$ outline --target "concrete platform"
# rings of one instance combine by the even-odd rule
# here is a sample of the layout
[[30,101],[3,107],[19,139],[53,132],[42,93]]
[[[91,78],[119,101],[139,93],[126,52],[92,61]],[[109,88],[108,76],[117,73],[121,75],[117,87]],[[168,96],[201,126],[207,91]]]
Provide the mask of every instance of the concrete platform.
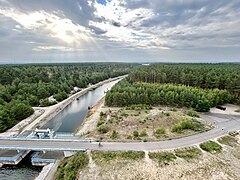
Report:
[[64,157],[64,152],[62,151],[53,151],[43,152],[37,151],[39,152],[35,152],[32,157],[31,160],[33,166],[45,166],[51,163],[55,163],[56,160],[62,160]]
[[0,153],[0,162],[1,164],[12,165],[16,165],[24,158],[25,158],[30,151],[28,150],[23,150],[19,151],[15,150],[1,150]]

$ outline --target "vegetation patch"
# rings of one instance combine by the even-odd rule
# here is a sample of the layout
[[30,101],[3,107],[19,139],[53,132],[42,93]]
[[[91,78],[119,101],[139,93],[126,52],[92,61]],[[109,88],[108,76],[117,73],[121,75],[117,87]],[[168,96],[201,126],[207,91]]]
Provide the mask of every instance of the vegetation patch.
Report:
[[199,158],[202,154],[201,150],[199,148],[195,147],[190,147],[192,148],[177,149],[174,151],[176,156],[184,159],[188,159]]
[[208,141],[200,144],[201,149],[203,149],[205,151],[212,153],[220,153],[222,151],[222,147],[217,143],[212,141]]
[[196,111],[192,110],[188,110],[186,113],[186,115],[193,117],[195,117],[199,118],[200,117],[198,113]]
[[80,170],[87,166],[89,160],[87,154],[83,152],[77,152],[75,155],[69,158],[65,158],[65,159],[61,161],[60,165],[59,165],[54,179],[59,180],[72,180],[76,179],[77,176],[79,171]]
[[161,127],[155,130],[155,136],[158,137],[166,133],[166,132],[165,128]]
[[138,105],[134,104],[129,106],[128,106],[124,109],[129,110],[148,110],[152,109],[152,106],[145,104],[136,104]]
[[218,141],[219,143],[227,145],[233,147],[237,146],[238,142],[237,141],[234,137],[230,136],[225,136],[218,139]]
[[115,152],[110,151],[104,152],[98,151],[94,151],[93,153],[92,151],[92,156],[95,161],[100,162],[106,162],[118,159],[127,160],[139,160],[144,158],[145,154],[144,152],[140,151],[129,151],[119,152],[121,151]]
[[100,133],[104,133],[103,134],[108,132],[109,131],[109,127],[105,124],[101,124],[97,129]]
[[159,163],[163,163],[175,160],[176,159],[176,155],[175,157],[174,153],[170,152],[151,152],[150,151],[149,156],[150,159],[154,159],[158,161]]
[[195,131],[200,131],[204,129],[204,125],[200,122],[195,120],[184,119],[186,120],[184,120],[179,123],[175,124],[172,128],[172,130],[173,132],[182,133],[183,130],[187,130],[187,129]]

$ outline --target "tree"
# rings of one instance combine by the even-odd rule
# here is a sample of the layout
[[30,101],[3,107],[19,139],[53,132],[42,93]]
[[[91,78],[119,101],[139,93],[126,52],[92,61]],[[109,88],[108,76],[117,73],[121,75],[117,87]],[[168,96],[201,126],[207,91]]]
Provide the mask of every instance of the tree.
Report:
[[34,111],[31,106],[25,104],[21,102],[17,102],[13,104],[12,103],[11,111],[12,117],[13,117],[17,120],[21,120],[26,118],[32,114],[33,114]]

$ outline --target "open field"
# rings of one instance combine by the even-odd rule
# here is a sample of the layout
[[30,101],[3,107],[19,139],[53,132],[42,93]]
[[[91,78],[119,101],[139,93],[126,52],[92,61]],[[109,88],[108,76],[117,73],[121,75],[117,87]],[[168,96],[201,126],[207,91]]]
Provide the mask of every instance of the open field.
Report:
[[[181,109],[166,107],[156,107],[152,108],[146,107],[141,107],[117,108],[109,108],[101,106],[97,112],[95,109],[85,121],[85,124],[89,124],[88,121],[91,122],[91,127],[86,133],[86,130],[84,134],[80,127],[78,135],[82,135],[85,137],[91,137],[111,141],[151,141],[166,140],[190,135],[201,132],[207,130],[211,128],[205,121],[200,118],[198,114],[194,111],[186,109]],[[83,125],[82,129],[85,129]]]

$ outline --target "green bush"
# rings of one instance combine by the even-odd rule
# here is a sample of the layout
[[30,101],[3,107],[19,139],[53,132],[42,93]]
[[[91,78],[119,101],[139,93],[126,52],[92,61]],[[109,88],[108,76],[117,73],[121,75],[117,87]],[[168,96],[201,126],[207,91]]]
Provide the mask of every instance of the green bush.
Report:
[[76,179],[77,175],[77,171],[78,173],[79,169],[81,169],[87,166],[89,160],[87,154],[83,152],[78,152],[73,156],[69,158],[65,158],[60,164],[58,167],[57,171],[55,174],[55,178],[53,179],[62,180],[72,180]]
[[104,120],[100,119],[97,124],[97,128],[98,127],[104,124],[106,122]]
[[60,102],[61,101],[67,98],[68,97],[66,92],[64,91],[60,92],[57,93],[57,94],[53,96],[56,100]]
[[155,134],[158,135],[165,134],[165,129],[163,127],[159,127],[161,128],[156,129]]
[[186,112],[186,115],[193,117],[200,117],[198,113],[196,111],[190,110]]
[[184,120],[177,124],[173,125],[172,129],[172,133],[173,132],[181,133],[182,131],[187,129],[195,131],[199,131],[203,129],[204,129],[204,125],[201,123],[195,120],[191,120],[185,119],[187,120]]
[[111,139],[115,139],[119,136],[118,135],[117,131],[113,130],[111,135]]
[[139,132],[136,130],[134,130],[133,133],[133,135],[135,138],[139,136]]
[[100,125],[97,129],[99,132],[103,133],[107,133],[109,129],[109,127],[105,124]]
[[147,131],[148,130],[144,129],[140,132],[140,136],[142,136],[140,137],[147,136]]
[[217,143],[212,141],[208,141],[208,142],[201,143],[200,145],[201,149],[204,149],[202,150],[212,153],[216,153],[214,152],[218,153],[222,151],[222,147]]
[[100,114],[101,117],[107,115],[105,113],[101,111]]
[[50,102],[46,97],[46,99],[42,99],[40,102],[40,105],[41,107],[45,107],[53,105],[57,103],[58,102],[54,101]]

